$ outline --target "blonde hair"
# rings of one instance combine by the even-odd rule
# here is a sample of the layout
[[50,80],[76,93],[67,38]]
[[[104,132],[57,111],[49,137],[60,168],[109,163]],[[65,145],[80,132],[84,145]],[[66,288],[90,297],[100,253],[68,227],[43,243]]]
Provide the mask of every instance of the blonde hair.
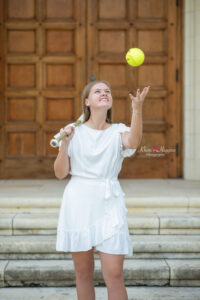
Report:
[[[84,116],[84,121],[82,122],[86,122],[90,117],[91,112],[89,107],[85,105],[85,99],[88,98],[90,92],[92,87],[98,83],[103,83],[108,86],[111,91],[111,87],[110,85],[107,81],[103,80],[95,80],[90,82],[84,87],[81,97],[82,103],[82,109]],[[106,122],[107,122],[111,124],[112,122],[112,108],[111,108],[107,111]]]

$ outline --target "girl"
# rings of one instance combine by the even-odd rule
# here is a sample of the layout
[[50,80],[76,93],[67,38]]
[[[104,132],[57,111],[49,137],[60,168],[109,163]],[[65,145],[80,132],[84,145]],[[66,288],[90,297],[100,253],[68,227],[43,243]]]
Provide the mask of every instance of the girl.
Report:
[[113,101],[110,84],[102,80],[95,80],[86,85],[82,94],[82,102],[84,117],[84,121],[76,127],[71,123],[59,132],[70,132],[69,136],[62,139],[59,146],[59,152],[54,164],[55,176],[59,179],[65,178],[68,174],[72,175],[65,188],[61,205],[58,222],[57,233],[56,251],[71,252],[76,275],[76,288],[78,300],[95,300],[95,291],[93,283],[94,265],[94,247],[98,252],[100,257],[103,277],[106,283],[109,300],[127,300],[128,298],[123,278],[123,263],[125,255],[132,255],[133,248],[129,234],[126,216],[127,211],[124,200],[124,193],[117,178],[122,166],[123,159],[134,154],[142,139],[142,105],[150,87],[145,87],[142,93],[138,89],[136,97],[129,93],[132,103],[132,111],[131,128],[122,123],[111,123],[111,110]]

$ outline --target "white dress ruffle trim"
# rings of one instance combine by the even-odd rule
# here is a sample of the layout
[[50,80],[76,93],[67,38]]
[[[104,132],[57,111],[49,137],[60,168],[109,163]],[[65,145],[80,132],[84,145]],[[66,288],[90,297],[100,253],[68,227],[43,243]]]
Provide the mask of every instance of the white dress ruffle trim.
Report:
[[124,247],[123,253],[131,256],[133,251],[132,244],[130,237],[128,233],[127,226],[126,214],[127,210],[125,206],[123,206],[120,201],[121,206],[119,209],[118,205],[113,205],[109,209],[107,206],[105,216],[97,221],[86,228],[75,230],[66,230],[61,227],[57,230],[57,234],[56,251],[69,252],[88,251],[94,246],[100,246],[101,243],[105,241],[113,246],[110,248],[113,249],[112,254],[117,244]]

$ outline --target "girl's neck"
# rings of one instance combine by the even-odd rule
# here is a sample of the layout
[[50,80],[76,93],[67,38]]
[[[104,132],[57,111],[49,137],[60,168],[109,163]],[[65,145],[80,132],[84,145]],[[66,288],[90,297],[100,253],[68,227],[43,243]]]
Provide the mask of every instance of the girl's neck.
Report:
[[105,123],[98,124],[96,121],[95,124],[89,119],[89,120],[84,123],[89,125],[89,127],[90,127],[97,130],[103,130],[109,127],[110,126],[109,123],[103,122]]

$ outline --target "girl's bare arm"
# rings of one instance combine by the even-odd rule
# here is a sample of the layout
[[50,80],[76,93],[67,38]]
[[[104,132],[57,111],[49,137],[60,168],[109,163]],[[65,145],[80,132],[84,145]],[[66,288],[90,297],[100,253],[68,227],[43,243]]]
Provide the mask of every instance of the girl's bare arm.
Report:
[[144,88],[141,94],[140,93],[140,89],[137,90],[137,93],[135,98],[132,94],[129,94],[131,99],[132,99],[132,106],[133,112],[131,121],[130,132],[126,133],[125,139],[126,137],[126,142],[130,148],[136,148],[140,145],[142,138],[143,125],[142,122],[142,106],[145,98],[149,91],[150,87],[150,86]]
[[[69,174],[71,166],[70,165],[70,158],[68,155],[68,147],[70,140],[72,137],[74,133],[74,127],[71,126],[71,131],[68,137],[63,138],[60,150],[54,163],[54,169],[55,175],[58,179],[62,179],[66,177]],[[65,129],[61,129],[60,132],[66,131],[66,126]],[[69,133],[69,126],[67,132]]]

